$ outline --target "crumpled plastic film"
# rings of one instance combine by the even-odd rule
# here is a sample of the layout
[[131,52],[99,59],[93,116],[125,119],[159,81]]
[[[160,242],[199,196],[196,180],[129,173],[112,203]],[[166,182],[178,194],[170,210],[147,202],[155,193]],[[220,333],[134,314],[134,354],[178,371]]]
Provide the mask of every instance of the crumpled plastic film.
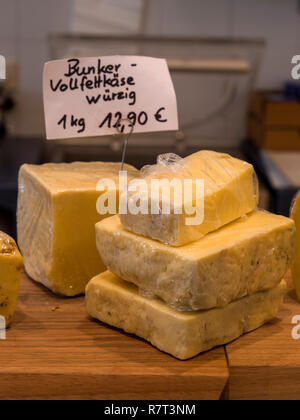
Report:
[[[204,150],[184,158],[173,154],[160,155],[157,160],[157,164],[144,167],[141,171],[141,180],[146,182],[140,182],[138,189],[144,199],[148,198],[148,207],[144,206],[142,212],[133,214],[128,206],[128,213],[120,215],[121,221],[125,228],[137,234],[154,239],[172,246],[181,246],[197,240],[210,232],[214,231],[225,225],[246,215],[257,208],[259,196],[258,181],[253,166],[248,163],[225,154]],[[161,194],[159,198],[159,207],[161,211],[157,215],[149,204],[152,198],[153,187],[152,180],[172,180],[176,179],[182,183],[181,200],[178,198],[180,189],[171,186],[170,200],[170,210],[168,214],[161,210],[166,200]],[[129,201],[136,199],[135,188],[131,188],[128,193]],[[191,190],[189,191],[186,182],[191,181]],[[201,185],[203,185],[203,196],[201,196]],[[162,186],[158,192],[162,193]],[[192,215],[191,211],[194,211],[195,216]]]
[[188,171],[189,165],[184,159],[177,155],[173,153],[169,153],[167,154],[163,154],[158,156],[157,160],[157,164],[153,165],[148,165],[144,166],[141,170],[141,177],[145,178],[152,177],[156,177],[176,175],[181,177],[186,176],[192,177],[191,173]]
[[[193,180],[193,177],[188,170],[188,165],[186,161],[178,155],[172,153],[158,156],[156,165],[147,165],[142,168],[140,172],[140,177],[131,181],[127,187],[128,201],[128,211],[131,215],[148,214],[162,215],[164,212],[164,203],[167,203],[167,199],[163,195],[166,187],[170,195],[170,210],[167,214],[173,214],[176,205],[180,207],[180,212],[182,207],[181,202],[183,181],[186,179]],[[132,204],[139,203],[138,209],[133,209]],[[171,182],[174,180],[178,182],[177,187]],[[165,187],[164,181],[168,182]]]

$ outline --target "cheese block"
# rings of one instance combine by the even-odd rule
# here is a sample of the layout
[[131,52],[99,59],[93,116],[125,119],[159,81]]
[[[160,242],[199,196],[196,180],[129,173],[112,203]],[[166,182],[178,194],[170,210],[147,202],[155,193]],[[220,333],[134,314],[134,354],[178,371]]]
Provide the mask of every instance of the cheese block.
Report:
[[296,241],[295,256],[293,261],[292,270],[293,278],[295,286],[298,299],[300,300],[300,191],[295,199],[295,200],[294,204],[292,208],[292,212],[291,216],[294,220],[296,225]]
[[268,291],[259,292],[231,303],[223,308],[218,308],[207,311],[185,312],[178,312],[158,300],[150,300],[140,295],[136,287],[123,281],[108,271],[92,279],[86,288],[86,304],[89,315],[103,322],[143,338],[159,349],[182,360],[191,358],[202,352],[209,350],[216,346],[227,344],[247,332],[254,330],[276,317],[282,303],[286,287],[284,281]]
[[[149,189],[148,206],[148,214],[131,214],[130,209],[130,201],[135,199],[135,192],[129,193],[127,214],[120,214],[121,221],[125,228],[137,234],[154,239],[172,246],[180,246],[199,239],[208,233],[214,231],[254,210],[258,203],[258,185],[256,176],[252,165],[243,161],[234,158],[228,155],[211,151],[201,151],[178,161],[171,155],[171,163],[159,157],[159,161],[164,163],[146,168],[145,177]],[[151,197],[151,181],[155,179],[171,179],[176,178],[182,181],[185,179],[194,181],[193,192],[190,196],[185,196],[176,202],[176,194],[171,187],[171,204],[169,214],[163,214],[164,201],[169,199],[168,195],[162,196],[163,188],[160,188],[158,198]],[[195,183],[197,179],[204,180],[204,198],[197,201]],[[197,203],[199,216],[193,220],[189,213]],[[155,214],[151,209],[155,201],[160,210],[159,214]],[[204,211],[204,219],[201,211],[201,206]],[[184,184],[181,191],[186,192]]]
[[283,278],[291,263],[293,255],[295,231],[294,223],[291,219],[256,210],[248,216],[209,234],[200,240],[191,244],[176,248],[139,236],[125,230],[120,223],[118,216],[114,216],[96,224],[97,247],[104,262],[108,269],[125,280],[134,283],[139,287],[142,294],[151,298],[158,297],[178,310],[202,310],[224,306],[232,301],[261,290],[265,290],[273,287]]
[[[5,326],[7,327],[11,324],[15,310],[18,294],[20,282],[21,272],[23,265],[23,261],[16,244],[14,240],[4,233],[0,232],[0,317],[5,318]],[[4,325],[1,319],[0,328]]]
[[[108,215],[102,216],[97,212],[96,206],[97,200],[102,193],[96,190],[98,181],[109,178],[116,183],[115,192],[118,199],[118,184],[120,164],[95,162],[91,163],[78,162],[67,164],[23,165],[20,171],[17,220],[19,245],[24,258],[24,263],[27,273],[35,280],[43,284],[54,292],[62,295],[73,296],[84,293],[85,287],[90,278],[106,269],[97,252],[95,241],[95,224]],[[138,171],[127,165],[128,177],[137,176]]]

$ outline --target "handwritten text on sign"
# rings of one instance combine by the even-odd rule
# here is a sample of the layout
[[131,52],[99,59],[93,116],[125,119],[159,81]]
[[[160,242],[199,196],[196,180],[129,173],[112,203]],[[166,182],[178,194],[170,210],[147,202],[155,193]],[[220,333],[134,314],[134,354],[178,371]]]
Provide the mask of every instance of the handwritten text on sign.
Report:
[[133,124],[135,133],[178,130],[177,102],[174,87],[170,75],[166,60],[147,57],[127,56],[114,56],[110,57],[90,58],[76,58],[52,61],[45,64],[43,83],[46,130],[48,139],[109,135],[119,132],[129,132]]

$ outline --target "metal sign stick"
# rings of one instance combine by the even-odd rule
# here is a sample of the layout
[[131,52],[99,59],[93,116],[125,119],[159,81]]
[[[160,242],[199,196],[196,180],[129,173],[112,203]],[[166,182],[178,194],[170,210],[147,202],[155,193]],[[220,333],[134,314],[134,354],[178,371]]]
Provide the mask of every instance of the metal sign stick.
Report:
[[122,155],[121,171],[123,171],[124,166],[125,162],[126,153],[127,147],[129,140],[130,137],[133,133],[134,129],[134,125],[133,125],[131,120],[127,119],[121,119],[118,124],[117,127],[118,134],[123,135],[124,135],[120,127],[121,127],[121,122],[122,122],[126,121],[130,123],[129,126],[131,129],[129,133],[125,134],[126,136],[125,140],[124,141]]

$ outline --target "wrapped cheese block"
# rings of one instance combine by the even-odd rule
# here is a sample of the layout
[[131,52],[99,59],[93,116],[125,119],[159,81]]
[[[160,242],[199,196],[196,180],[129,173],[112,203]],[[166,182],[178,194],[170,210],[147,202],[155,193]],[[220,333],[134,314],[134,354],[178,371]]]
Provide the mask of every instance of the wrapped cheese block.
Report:
[[299,192],[296,198],[292,208],[292,212],[291,216],[294,220],[296,225],[296,243],[295,256],[293,261],[292,270],[293,278],[298,298],[300,301],[300,192]]
[[[5,326],[7,327],[11,324],[15,310],[18,295],[21,273],[23,265],[23,261],[16,244],[14,240],[4,233],[0,232],[0,317],[5,318]],[[1,327],[3,325],[1,321]]]
[[[258,185],[256,176],[252,165],[243,161],[234,158],[228,155],[211,151],[201,151],[184,159],[172,154],[159,156],[157,165],[145,167],[141,172],[149,193],[147,198],[148,206],[148,211],[133,215],[130,210],[131,202],[135,200],[136,196],[135,192],[129,192],[128,205],[128,211],[120,214],[120,218],[124,227],[133,232],[159,241],[172,246],[180,246],[199,239],[208,233],[214,231],[254,210],[258,202]],[[154,180],[167,180],[171,183],[174,178],[182,183],[181,198],[176,197],[180,194],[177,189],[170,184],[171,198],[168,193],[164,195],[164,185],[154,188]],[[205,187],[200,199],[197,193],[197,181],[202,181]],[[192,182],[191,193],[188,195],[188,184],[184,184],[185,180]],[[202,214],[197,217],[196,208]],[[193,219],[190,213],[194,211],[195,215]],[[153,208],[159,209],[154,213]]]
[[170,247],[159,242],[136,235],[126,230],[120,222],[117,215],[100,222],[96,226],[97,247],[106,266],[115,274],[125,280],[136,284],[143,295],[152,298],[158,297],[178,310],[202,310],[224,306],[232,301],[256,292],[272,288],[283,278],[291,263],[294,249],[295,228],[294,223],[291,219],[261,211],[255,211],[247,216],[220,229],[191,244],[180,247]]
[[[56,293],[68,296],[73,296],[84,293],[85,287],[90,278],[105,270],[105,266],[99,257],[95,243],[95,224],[108,215],[101,215],[97,212],[96,204],[101,194],[97,189],[97,185],[100,180],[109,179],[115,183],[115,191],[110,191],[118,197],[119,163],[103,163],[99,162],[89,163],[78,162],[69,164],[24,165],[20,171],[17,221],[18,227],[18,240],[23,257],[26,271],[34,280],[43,284]],[[125,168],[128,172],[128,177],[137,176],[138,171],[126,164]]]
[[216,346],[227,344],[245,333],[258,328],[275,317],[282,303],[286,288],[285,281],[267,291],[259,292],[231,303],[225,307],[207,311],[189,312],[178,312],[158,300],[151,300],[141,296],[135,286],[123,281],[108,271],[91,280],[86,289],[86,304],[88,313],[93,317],[112,326],[117,327],[143,338],[161,350],[170,354],[181,360],[193,357],[200,353],[211,349]]

